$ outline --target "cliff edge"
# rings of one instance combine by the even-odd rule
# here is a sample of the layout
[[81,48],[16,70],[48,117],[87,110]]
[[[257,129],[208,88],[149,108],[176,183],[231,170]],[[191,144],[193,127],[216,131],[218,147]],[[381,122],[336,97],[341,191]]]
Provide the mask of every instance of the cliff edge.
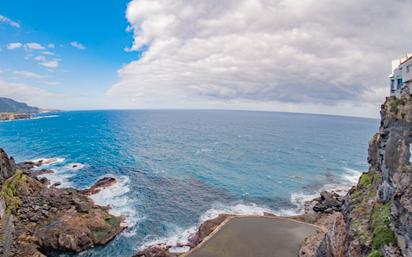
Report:
[[85,192],[69,188],[58,188],[53,185],[49,186],[49,180],[36,178],[39,174],[53,172],[45,170],[32,172],[31,168],[40,166],[42,161],[17,164],[0,148],[0,252],[1,256],[38,257],[44,256],[51,252],[78,252],[97,245],[105,245],[125,228],[121,226],[122,218],[114,216],[108,213],[109,207],[96,206],[88,196],[93,193],[113,182],[107,179],[99,181],[95,186]]

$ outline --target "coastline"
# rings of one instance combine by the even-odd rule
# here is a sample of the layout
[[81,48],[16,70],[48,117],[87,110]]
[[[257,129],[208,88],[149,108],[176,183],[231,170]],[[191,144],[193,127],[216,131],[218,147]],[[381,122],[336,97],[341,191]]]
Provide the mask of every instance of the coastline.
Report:
[[[188,234],[187,243],[176,242],[175,244],[164,242],[150,243],[143,246],[133,257],[171,257],[175,256],[184,257],[190,257],[193,253],[199,249],[215,236],[229,222],[233,219],[253,218],[264,219],[271,219],[280,220],[286,222],[296,222],[303,225],[316,227],[317,231],[316,234],[311,236],[316,237],[315,242],[311,241],[310,244],[319,244],[323,237],[318,235],[324,235],[334,226],[338,223],[341,227],[343,223],[342,207],[345,201],[344,196],[347,192],[340,187],[338,190],[339,194],[333,191],[329,192],[325,191],[321,192],[318,197],[314,197],[309,200],[304,202],[302,213],[288,216],[282,216],[276,215],[268,209],[269,212],[263,212],[259,214],[248,213],[242,214],[220,213],[218,216],[205,220]],[[299,251],[302,252],[307,245],[302,239],[302,245]],[[262,236],[259,235],[254,239],[259,242],[264,238],[258,239]],[[340,240],[344,240],[341,235]]]
[[18,256],[27,257],[31,256],[44,257],[47,253],[56,251],[73,252],[79,252],[98,245],[104,245],[111,241],[126,228],[123,223],[124,217],[111,215],[108,211],[111,207],[97,205],[88,197],[116,183],[115,179],[109,178],[100,179],[91,187],[87,190],[79,190],[71,188],[58,188],[61,184],[51,182],[41,175],[51,174],[55,171],[46,169],[47,165],[59,161],[54,159],[46,160],[27,161],[22,163],[15,163],[13,158],[9,156],[0,148],[0,181],[2,186],[0,193],[0,207],[1,228],[4,238],[0,246],[1,253],[5,256]]

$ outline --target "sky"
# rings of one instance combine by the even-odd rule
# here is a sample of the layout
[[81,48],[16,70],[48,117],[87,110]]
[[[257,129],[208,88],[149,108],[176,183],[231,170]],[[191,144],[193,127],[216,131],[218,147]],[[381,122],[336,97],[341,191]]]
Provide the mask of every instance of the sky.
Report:
[[36,1],[0,1],[0,96],[10,97],[39,107],[68,110],[113,109],[235,109],[316,113],[370,117],[378,117],[380,105],[389,92],[388,77],[391,71],[391,60],[405,56],[412,48],[412,1],[404,0],[157,0],[114,0],[96,1],[64,0],[58,1],[48,0]]

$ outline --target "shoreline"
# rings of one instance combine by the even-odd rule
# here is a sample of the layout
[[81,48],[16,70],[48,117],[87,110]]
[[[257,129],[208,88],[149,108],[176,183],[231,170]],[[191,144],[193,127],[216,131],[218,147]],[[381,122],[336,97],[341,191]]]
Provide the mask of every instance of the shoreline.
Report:
[[[176,256],[183,257],[190,257],[192,253],[203,247],[206,244],[233,219],[253,218],[264,219],[272,219],[286,222],[293,222],[307,226],[311,226],[317,229],[316,235],[321,234],[326,234],[330,226],[330,219],[334,219],[343,220],[342,207],[345,201],[342,196],[334,192],[327,192],[325,191],[320,193],[321,196],[305,202],[303,213],[301,214],[289,216],[280,216],[270,213],[265,212],[261,215],[251,214],[235,214],[223,213],[214,218],[206,220],[196,227],[196,232],[189,234],[188,243],[179,243],[174,244],[160,243],[152,244],[140,249],[133,257],[153,257],[151,256],[162,257]],[[302,247],[304,247],[304,243],[302,239]]]
[[59,188],[57,183],[52,184],[46,177],[41,178],[37,176],[52,174],[54,170],[48,170],[46,166],[58,160],[56,159],[40,160],[17,163],[0,148],[0,180],[1,184],[0,199],[0,216],[2,224],[2,231],[9,231],[4,242],[0,248],[4,256],[30,256],[45,257],[48,253],[56,251],[67,252],[81,252],[94,246],[107,244],[123,231],[126,227],[123,222],[125,217],[109,214],[110,206],[102,206],[94,203],[90,196],[113,185],[116,181],[111,178],[100,179],[87,190],[80,190],[73,188]]

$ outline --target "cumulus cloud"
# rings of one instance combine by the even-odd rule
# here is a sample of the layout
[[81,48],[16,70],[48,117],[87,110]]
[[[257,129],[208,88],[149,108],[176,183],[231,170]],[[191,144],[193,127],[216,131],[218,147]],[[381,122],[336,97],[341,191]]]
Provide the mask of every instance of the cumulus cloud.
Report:
[[41,65],[47,68],[54,69],[52,68],[56,68],[60,65],[59,64],[58,60],[51,60],[49,61],[45,61],[38,63]]
[[16,28],[20,28],[20,24],[18,22],[14,21],[7,17],[0,14],[0,23],[4,23],[8,25]]
[[23,44],[19,42],[15,42],[17,43],[10,43],[7,45],[7,49],[12,50],[20,48],[24,45]]
[[44,46],[40,44],[35,42],[33,42],[25,44],[25,46],[27,49],[40,50],[45,50],[45,47]]
[[82,50],[85,50],[86,48],[84,45],[76,41],[72,41],[71,43],[70,41],[70,45],[75,48]]
[[142,56],[119,70],[119,81],[108,90],[107,95],[139,104],[150,103],[158,107],[167,103],[177,107],[183,103],[191,102],[230,103],[236,102],[279,105],[292,104],[301,106],[319,104],[326,106],[370,104],[374,107],[388,93],[387,76],[390,72],[391,60],[411,50],[412,40],[409,36],[412,32],[411,1],[396,0],[392,1],[380,0],[307,0],[212,0],[208,1],[192,0],[134,0],[129,3],[126,14],[129,24],[129,30],[133,31],[134,41],[130,50],[143,51]]
[[18,76],[29,78],[33,78],[38,79],[44,78],[47,76],[36,73],[28,71],[15,70],[17,71],[13,71],[13,75],[14,74]]

